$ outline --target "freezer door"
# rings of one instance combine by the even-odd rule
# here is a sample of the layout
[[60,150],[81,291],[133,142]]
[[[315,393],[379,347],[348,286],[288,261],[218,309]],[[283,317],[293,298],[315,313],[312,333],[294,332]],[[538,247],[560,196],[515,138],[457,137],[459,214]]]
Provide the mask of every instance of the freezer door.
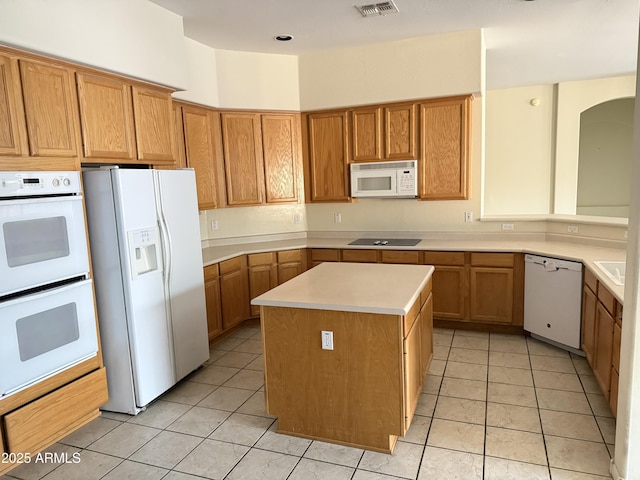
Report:
[[194,171],[190,169],[156,171],[157,199],[161,229],[165,247],[165,287],[167,294],[173,340],[176,378],[179,380],[203,364],[209,357],[203,270],[195,177]]
[[[152,170],[113,169],[112,174],[114,182],[116,213],[118,224],[122,272],[127,314],[127,324],[133,371],[136,405],[141,407],[146,405],[177,383],[173,367],[173,351],[169,325],[165,308],[162,256],[160,249],[158,219],[155,198],[154,176]],[[109,359],[105,358],[108,370]]]

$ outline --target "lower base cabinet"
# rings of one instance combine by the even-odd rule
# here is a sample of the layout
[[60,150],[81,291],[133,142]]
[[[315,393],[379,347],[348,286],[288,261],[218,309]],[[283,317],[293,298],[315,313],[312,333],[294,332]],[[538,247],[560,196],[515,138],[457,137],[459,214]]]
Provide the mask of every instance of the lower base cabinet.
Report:
[[217,263],[204,268],[205,298],[207,315],[208,337],[210,343],[223,332],[222,319],[221,297],[219,277],[219,267]]

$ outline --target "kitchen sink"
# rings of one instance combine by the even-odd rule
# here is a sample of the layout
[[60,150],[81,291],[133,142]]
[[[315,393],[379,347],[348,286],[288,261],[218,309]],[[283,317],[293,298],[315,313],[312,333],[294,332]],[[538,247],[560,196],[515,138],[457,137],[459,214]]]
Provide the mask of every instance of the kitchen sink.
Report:
[[414,246],[420,243],[421,239],[388,239],[366,238],[360,238],[349,243],[349,245],[357,245],[380,246]]
[[626,262],[616,261],[593,261],[616,285],[623,286],[625,281]]

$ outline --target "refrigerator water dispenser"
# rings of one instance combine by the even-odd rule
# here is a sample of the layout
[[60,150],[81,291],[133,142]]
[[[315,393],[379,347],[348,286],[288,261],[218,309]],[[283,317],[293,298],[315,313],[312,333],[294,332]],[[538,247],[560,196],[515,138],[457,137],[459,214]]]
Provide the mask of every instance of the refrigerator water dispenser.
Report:
[[159,231],[157,227],[128,232],[128,238],[130,265],[132,277],[135,280],[138,276],[161,269],[162,267],[159,257],[161,249]]

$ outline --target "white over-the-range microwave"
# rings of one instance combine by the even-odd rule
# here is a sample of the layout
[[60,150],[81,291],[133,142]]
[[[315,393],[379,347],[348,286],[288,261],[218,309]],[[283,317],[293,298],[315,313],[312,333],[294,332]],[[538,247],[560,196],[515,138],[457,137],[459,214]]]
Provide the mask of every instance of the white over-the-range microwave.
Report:
[[351,197],[368,197],[373,198],[378,197],[411,198],[417,197],[417,160],[405,160],[401,161],[358,163],[350,164],[351,192]]

